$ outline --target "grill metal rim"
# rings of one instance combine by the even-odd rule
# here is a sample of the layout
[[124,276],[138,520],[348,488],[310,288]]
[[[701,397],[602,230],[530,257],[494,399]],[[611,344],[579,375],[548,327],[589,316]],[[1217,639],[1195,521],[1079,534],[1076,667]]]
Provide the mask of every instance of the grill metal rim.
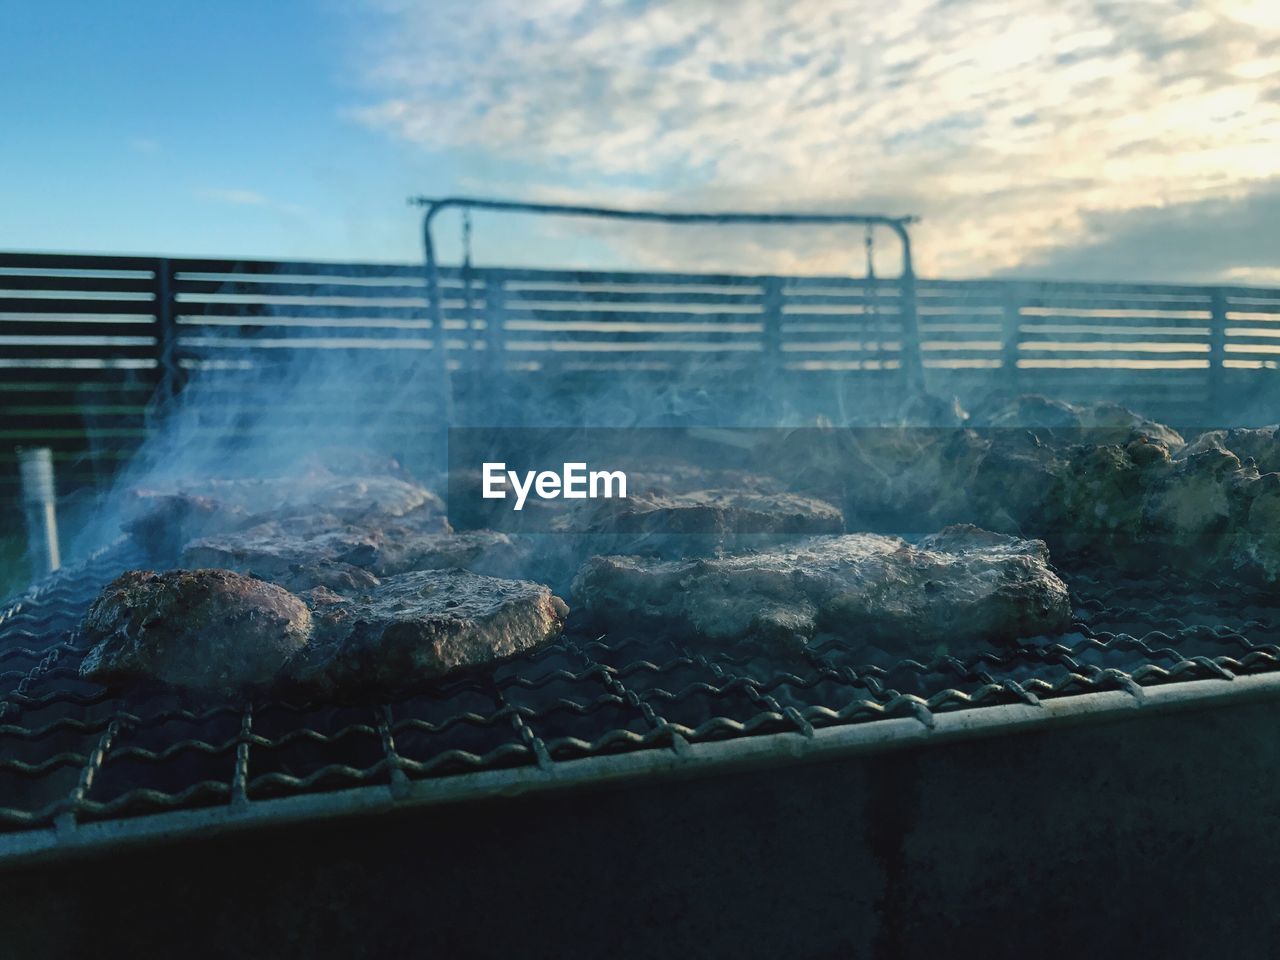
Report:
[[1023,733],[1280,699],[1280,671],[1231,679],[1204,679],[1146,688],[1137,694],[1129,690],[1096,691],[1032,704],[1014,703],[963,709],[937,715],[929,723],[915,716],[822,728],[811,732],[791,731],[618,754],[599,755],[541,765],[475,771],[446,777],[369,786],[51,827],[0,834],[0,868],[114,851],[121,848],[198,837],[205,839],[232,832],[332,818],[384,814],[459,802],[518,798],[529,794],[622,784],[633,780],[682,779],[801,763],[817,762]]

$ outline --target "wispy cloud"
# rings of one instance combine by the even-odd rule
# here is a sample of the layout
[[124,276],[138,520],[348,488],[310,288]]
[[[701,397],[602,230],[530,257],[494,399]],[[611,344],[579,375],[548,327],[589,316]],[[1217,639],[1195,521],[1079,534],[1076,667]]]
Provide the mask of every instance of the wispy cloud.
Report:
[[357,112],[364,122],[433,149],[465,148],[516,158],[543,176],[525,192],[551,189],[570,170],[578,195],[608,196],[619,180],[636,185],[632,196],[670,205],[874,208],[925,215],[919,234],[922,269],[935,274],[983,274],[1049,260],[1052,250],[1097,242],[1109,215],[1211,201],[1237,204],[1275,176],[1280,147],[1280,6],[1270,0],[1103,2],[1099,0],[899,0],[892,4],[830,0],[421,0],[382,0],[391,22],[369,74],[377,94]]
[[195,191],[197,198],[202,200],[238,206],[254,207],[293,218],[303,217],[308,214],[306,208],[293,204],[280,202],[254,190],[239,188],[201,188]]
[[1232,283],[1275,284],[1280,278],[1280,178],[1238,199],[1212,199],[1172,205],[1090,213],[1085,220],[1089,241],[1076,247],[1052,249],[1009,272],[1020,275],[1055,276],[1082,276],[1104,280],[1216,280]]

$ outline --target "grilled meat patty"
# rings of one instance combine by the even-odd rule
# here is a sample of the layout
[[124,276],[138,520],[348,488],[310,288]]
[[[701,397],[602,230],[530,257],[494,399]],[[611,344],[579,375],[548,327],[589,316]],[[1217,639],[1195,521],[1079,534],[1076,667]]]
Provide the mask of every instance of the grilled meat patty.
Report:
[[724,550],[765,548],[776,544],[780,535],[839,533],[845,528],[842,512],[825,501],[793,494],[714,489],[675,495],[638,494],[618,501],[603,501],[591,514],[566,516],[563,532],[570,534],[569,546],[574,560],[569,576],[588,555],[603,553],[659,555],[671,558],[709,555]]
[[224,570],[199,569],[159,573],[143,570],[127,571],[106,587],[91,606],[82,626],[84,637],[93,645],[81,663],[81,676],[110,685],[150,680],[170,685],[213,692],[228,692],[269,682],[286,660],[308,643],[312,628],[311,612],[300,599],[277,585]]
[[685,460],[648,456],[626,470],[629,490],[637,494],[666,496],[686,494],[713,489],[740,491],[746,493],[780,493],[786,491],[779,478],[766,474],[737,469],[716,469]]
[[843,532],[843,517],[839,509],[822,500],[786,493],[762,493],[736,490],[712,489],[674,495],[639,495],[616,501],[605,501],[587,525],[587,533],[657,534],[697,534],[720,538],[742,533],[773,533],[810,534]]
[[265,523],[276,523],[292,534],[327,532],[353,526],[372,530],[390,524],[417,532],[447,532],[443,502],[434,494],[417,484],[395,477],[337,477],[329,475],[308,475],[300,477],[247,480],[209,480],[168,489],[141,489],[133,492],[124,528],[156,557],[173,558],[189,541],[241,531]]
[[320,697],[343,693],[386,695],[414,681],[439,676],[456,669],[487,664],[536,647],[558,636],[569,608],[546,587],[527,581],[498,579],[455,569],[411,572],[388,578],[378,587],[356,598],[343,597],[321,587],[306,594],[315,616],[315,638],[286,669],[289,677],[309,692]]
[[328,513],[346,522],[357,522],[376,518],[403,517],[422,508],[442,515],[444,505],[435,494],[413,482],[390,476],[346,477],[320,474],[295,477],[231,480],[209,480],[195,486],[188,491],[239,507],[252,515],[262,515],[276,520],[282,517]]
[[492,530],[476,530],[440,533],[415,531],[398,525],[391,525],[380,530],[379,545],[369,567],[381,577],[421,570],[459,568],[497,577],[516,577],[529,572],[531,554],[529,541]]
[[819,632],[872,639],[906,655],[927,656],[938,647],[981,642],[1010,642],[1020,637],[1059,632],[1071,622],[1066,586],[1047,566],[1047,550],[1042,542],[1015,539],[966,526],[951,527],[913,547],[898,538],[866,534],[814,537],[790,546],[714,558],[667,561],[627,556],[595,556],[582,567],[574,581],[573,594],[590,619],[609,629],[641,624],[712,642],[801,643]]
[[990,415],[988,421],[1007,428],[993,431],[888,429],[872,431],[810,430],[787,433],[765,452],[791,487],[843,504],[847,525],[876,530],[921,530],[959,522],[1046,541],[1060,559],[1108,562],[1141,573],[1169,566],[1200,576],[1231,575],[1275,586],[1280,580],[1280,450],[1280,431],[1275,427],[1210,431],[1188,443],[1173,429],[1113,404],[1073,405],[1029,395]]
[[1149,419],[1116,403],[1106,401],[1080,404],[1056,400],[1040,395],[1021,395],[1002,404],[979,419],[994,427],[1033,428],[1046,443],[1055,439],[1055,430],[1062,430],[1067,443],[1078,442],[1080,435],[1085,435],[1090,443],[1124,445],[1141,436],[1160,443],[1169,450],[1176,451],[1184,445],[1184,439],[1177,431],[1166,425]]
[[1243,462],[1252,459],[1261,474],[1280,471],[1280,427],[1270,426],[1256,429],[1242,428],[1209,431],[1202,434],[1192,443],[1177,453],[1178,458],[1186,458],[1209,451],[1227,451]]
[[251,522],[249,515],[243,509],[206,496],[176,491],[165,492],[142,489],[131,492],[123,509],[124,517],[123,528],[153,559],[169,561],[191,540],[239,528]]
[[360,591],[376,586],[379,579],[365,568],[377,549],[377,540],[370,534],[349,526],[298,530],[277,522],[266,522],[242,531],[221,534],[194,540],[183,550],[180,560],[183,567],[213,567],[229,569],[265,579],[297,592],[321,585],[340,592]]
[[318,696],[364,693],[387,695],[416,681],[499,660],[537,646],[559,635],[568,607],[545,586],[525,581],[497,579],[458,570],[421,571],[395,576],[351,597],[320,585],[297,596],[275,584],[226,570],[202,569],[165,572],[129,571],[106,587],[92,605],[81,629],[92,645],[79,670],[84,678],[111,685],[156,683],[214,694],[234,693],[282,680]]
[[418,570],[459,567],[493,575],[512,575],[524,571],[530,555],[526,544],[498,532],[481,530],[456,533],[422,532],[397,525],[358,527],[343,525],[331,527],[320,524],[308,528],[286,522],[268,522],[244,530],[192,540],[182,552],[181,564],[190,567],[220,567],[252,574],[299,591],[322,585],[343,594],[359,593],[377,586],[380,577]]

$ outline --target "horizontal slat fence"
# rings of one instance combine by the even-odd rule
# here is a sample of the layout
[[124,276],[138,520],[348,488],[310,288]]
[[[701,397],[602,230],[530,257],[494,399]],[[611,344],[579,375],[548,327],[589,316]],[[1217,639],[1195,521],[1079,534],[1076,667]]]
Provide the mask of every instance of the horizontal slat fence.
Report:
[[[676,384],[715,397],[719,392],[808,398],[817,413],[868,409],[901,392],[904,351],[919,349],[929,390],[971,403],[990,395],[1034,391],[1069,399],[1114,399],[1173,423],[1202,424],[1230,401],[1271,386],[1280,351],[1280,291],[1240,287],[1001,281],[918,281],[919,343],[908,342],[900,323],[898,282],[855,278],[563,270],[453,268],[440,271],[447,367],[465,418],[501,381],[503,394],[545,396],[550,385],[582,406],[600,391],[625,389],[642,400]],[[406,443],[425,417],[439,417],[439,361],[420,265],[120,257],[0,253],[0,505],[6,518],[16,516],[16,446],[52,445],[63,490],[98,486],[146,439],[158,402],[172,396],[275,409],[271,424],[323,425],[355,403],[402,411]],[[322,389],[332,365],[361,371],[360,391]],[[315,390],[283,390],[282,383],[317,370]],[[216,419],[209,430],[232,429]]]
[[147,436],[147,410],[160,379],[161,323],[156,293],[159,261],[152,258],[9,254],[0,256],[0,519],[0,531],[19,525],[16,448],[24,445],[53,447],[61,491],[97,486],[109,478]]

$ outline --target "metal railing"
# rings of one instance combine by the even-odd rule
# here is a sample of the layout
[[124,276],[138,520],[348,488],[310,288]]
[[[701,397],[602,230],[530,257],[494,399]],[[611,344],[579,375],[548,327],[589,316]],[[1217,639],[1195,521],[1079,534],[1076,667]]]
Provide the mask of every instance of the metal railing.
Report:
[[[18,514],[16,446],[51,446],[62,490],[100,486],[149,434],[157,402],[175,397],[203,370],[243,371],[215,386],[252,405],[254,376],[297,357],[344,352],[372,370],[363,403],[386,404],[384,383],[396,383],[395,400],[425,411],[438,402],[433,383],[403,389],[443,360],[462,402],[484,394],[496,373],[517,392],[531,384],[565,383],[585,397],[625,380],[660,385],[693,381],[711,395],[768,382],[772,393],[812,402],[814,414],[827,413],[837,393],[850,409],[901,392],[910,355],[919,354],[926,390],[972,402],[996,394],[1035,391],[1070,399],[1112,399],[1176,424],[1209,425],[1232,404],[1273,389],[1280,352],[1280,290],[1243,287],[1003,281],[915,281],[915,329],[901,313],[901,280],[856,277],[439,267],[439,318],[434,318],[421,265],[217,259],[181,259],[0,253],[0,502],[6,515]],[[354,401],[317,391],[290,399],[303,415],[323,416],[327,405]]]
[[[904,381],[909,390],[918,391],[924,386],[916,311],[915,276],[909,227],[917,217],[842,213],[686,212],[627,209],[596,206],[519,202],[463,197],[415,197],[409,201],[424,208],[423,240],[428,308],[437,333],[436,345],[443,355],[445,343],[439,272],[433,235],[434,219],[448,209],[460,209],[467,215],[473,210],[677,225],[752,226],[862,226],[868,230],[867,241],[870,250],[872,228],[883,227],[893,231],[901,246],[901,268],[897,283],[896,307],[903,344],[899,357]],[[763,289],[761,327],[765,336],[764,355],[774,358],[781,346],[782,307],[779,282],[774,282]],[[446,391],[446,405],[453,399],[448,388],[448,364],[440,364]],[[469,238],[470,222],[467,218],[464,229]],[[465,256],[467,268],[470,264],[469,249]]]

